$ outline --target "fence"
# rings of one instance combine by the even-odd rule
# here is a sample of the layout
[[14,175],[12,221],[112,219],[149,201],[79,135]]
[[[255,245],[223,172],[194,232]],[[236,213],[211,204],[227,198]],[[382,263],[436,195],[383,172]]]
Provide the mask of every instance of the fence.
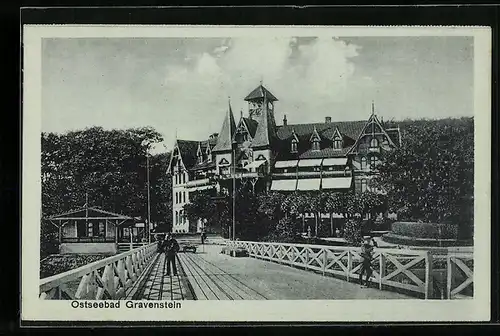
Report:
[[141,247],[101,260],[83,266],[72,270],[49,277],[41,279],[39,288],[40,298],[45,300],[54,299],[119,299],[125,296],[127,289],[133,285],[155,254],[156,250],[156,244],[154,243]]
[[[317,245],[274,243],[239,241],[229,241],[227,245],[232,246],[244,247],[252,257],[306,269],[343,278],[348,281],[358,281],[362,266],[362,259],[360,255],[360,249],[355,247],[337,247]],[[436,297],[434,285],[433,262],[433,257],[430,251],[399,249],[387,249],[377,248],[373,256],[372,265],[373,271],[371,281],[377,284],[380,289],[396,288],[415,295],[428,299]],[[472,283],[472,273],[469,268],[467,280],[455,286],[451,293],[450,298],[455,298],[453,295],[463,290]],[[451,255],[446,257],[449,262],[464,270],[464,266],[457,255]],[[472,254],[465,254],[461,257],[472,259]],[[448,280],[448,287],[452,287],[452,281]]]

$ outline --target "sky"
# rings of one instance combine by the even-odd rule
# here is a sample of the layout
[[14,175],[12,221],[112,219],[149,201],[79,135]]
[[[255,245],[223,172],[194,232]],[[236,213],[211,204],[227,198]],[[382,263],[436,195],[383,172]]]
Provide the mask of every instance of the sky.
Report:
[[165,141],[154,150],[159,151],[171,149],[176,137],[180,139],[203,140],[211,133],[219,132],[230,102],[237,121],[241,112],[246,115],[247,105],[243,98],[262,82],[279,100],[275,106],[275,116],[278,126],[286,114],[289,123],[323,122],[326,116],[331,116],[333,121],[366,120],[370,116],[373,100],[376,114],[383,119],[430,118],[473,116],[473,37],[276,37],[270,36],[265,38],[240,37],[234,38],[51,38],[42,40],[42,131],[59,133],[94,126],[101,126],[107,129],[152,126],[163,135]]

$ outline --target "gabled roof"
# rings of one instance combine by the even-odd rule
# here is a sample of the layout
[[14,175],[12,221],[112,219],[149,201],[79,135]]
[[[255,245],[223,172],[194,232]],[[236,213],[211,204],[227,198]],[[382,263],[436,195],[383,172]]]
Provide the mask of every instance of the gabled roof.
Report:
[[242,118],[252,138],[255,136],[256,128],[257,130],[258,123],[257,121],[250,118],[244,117]]
[[229,105],[228,111],[224,119],[222,127],[220,132],[217,138],[217,142],[212,151],[215,152],[231,150],[232,148],[232,137],[235,131],[236,127],[234,116],[230,104]]
[[391,129],[386,129],[386,132],[391,139],[396,145],[400,145],[401,143],[400,132],[399,128],[393,128]]
[[177,142],[177,146],[179,150],[181,157],[186,169],[190,169],[191,168],[195,165],[197,161],[197,157],[196,155],[199,144],[199,141],[186,140],[182,140],[178,139]]
[[381,130],[387,137],[392,146],[396,146],[396,145],[393,140],[387,133],[385,129],[376,116],[373,112],[370,117],[363,127],[359,135],[354,144],[351,148],[349,152],[351,152],[357,148],[357,145],[362,137],[362,134],[369,125],[369,124],[374,123],[379,126]]
[[317,131],[316,127],[314,127],[313,131],[309,140],[310,141],[321,141],[321,138]]
[[278,101],[278,99],[268,90],[261,84],[256,88],[249,94],[245,98],[244,100],[247,101],[257,99],[262,99],[267,96],[267,100],[272,101]]
[[85,219],[83,218],[93,219],[100,218],[98,219],[120,220],[121,224],[125,221],[135,221],[136,219],[132,217],[121,214],[103,210],[96,207],[92,207],[85,205],[83,207],[70,211],[50,216],[45,217],[44,220],[55,221]]

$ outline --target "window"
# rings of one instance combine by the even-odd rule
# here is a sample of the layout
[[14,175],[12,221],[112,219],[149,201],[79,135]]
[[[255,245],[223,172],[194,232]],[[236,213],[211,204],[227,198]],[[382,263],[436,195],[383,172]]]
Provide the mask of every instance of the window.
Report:
[[367,190],[367,181],[366,179],[362,179],[361,182],[361,191],[364,192]]
[[178,194],[176,191],[175,196],[175,204],[179,203],[178,202]]
[[320,150],[320,145],[319,140],[315,140],[313,141],[312,150]]
[[103,222],[99,222],[99,225],[98,234],[100,237],[104,237],[105,235],[105,223]]
[[179,220],[182,225],[184,222],[184,220],[183,211],[181,211],[183,210],[179,211]]
[[341,149],[342,147],[342,140],[338,138],[334,140],[333,144],[333,148],[336,149]]
[[91,237],[93,236],[93,223],[88,223],[88,236]]
[[177,211],[175,213],[175,224],[176,226],[179,222],[179,215]]
[[378,164],[378,158],[375,156],[371,156],[370,159],[370,167],[371,169],[375,169]]
[[362,157],[361,160],[361,170],[365,170],[367,167],[367,162],[366,157]]
[[187,202],[185,200],[186,193],[184,191],[182,195],[183,195],[183,203]]
[[370,147],[373,148],[379,147],[378,146],[378,140],[375,138],[373,138],[370,143]]
[[292,140],[291,147],[291,152],[293,153],[297,153],[298,150],[297,149],[298,145],[297,147],[297,142],[294,138],[294,140]]

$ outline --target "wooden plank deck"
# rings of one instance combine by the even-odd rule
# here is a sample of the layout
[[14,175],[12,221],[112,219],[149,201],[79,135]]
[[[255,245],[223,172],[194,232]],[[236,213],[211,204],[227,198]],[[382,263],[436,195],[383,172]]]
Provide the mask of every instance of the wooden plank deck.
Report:
[[263,300],[267,299],[264,295],[253,289],[237,278],[216,265],[204,259],[202,254],[179,253],[180,262],[186,274],[187,279],[191,285],[197,300]]
[[165,254],[158,254],[152,262],[148,269],[145,270],[143,274],[143,278],[137,282],[138,284],[133,290],[129,291],[127,298],[135,300],[192,300],[193,296],[186,278],[182,273],[182,269],[177,264],[178,272],[178,276],[167,276],[166,273],[167,267]]

